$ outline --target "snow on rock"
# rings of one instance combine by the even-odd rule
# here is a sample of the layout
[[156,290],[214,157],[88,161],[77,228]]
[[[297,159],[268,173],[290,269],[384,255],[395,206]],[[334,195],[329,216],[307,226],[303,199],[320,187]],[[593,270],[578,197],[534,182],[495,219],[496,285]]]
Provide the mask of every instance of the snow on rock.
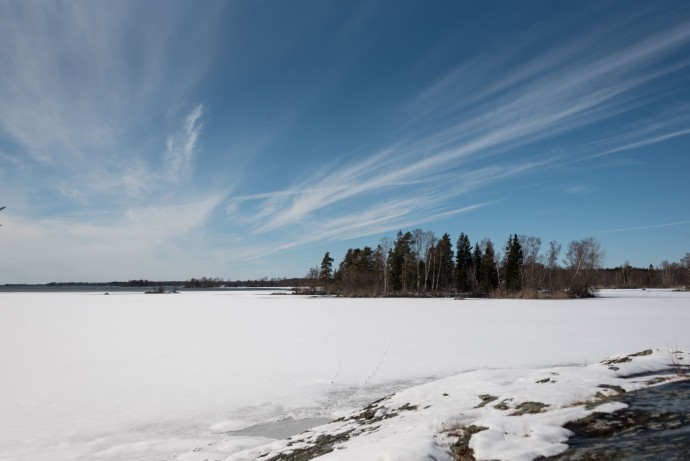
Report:
[[563,427],[567,422],[585,417],[594,412],[612,412],[625,407],[622,403],[606,402],[608,398],[624,392],[678,379],[678,365],[690,362],[690,353],[679,351],[652,349],[637,353],[613,357],[588,366],[555,367],[543,369],[487,369],[468,372],[410,388],[376,401],[346,416],[293,437],[235,453],[229,456],[226,461],[254,460],[271,461],[286,461],[312,459],[327,460],[405,460],[416,461],[421,459],[452,460],[451,452],[480,460],[532,460],[540,456],[552,456],[566,450],[568,437],[573,434]]

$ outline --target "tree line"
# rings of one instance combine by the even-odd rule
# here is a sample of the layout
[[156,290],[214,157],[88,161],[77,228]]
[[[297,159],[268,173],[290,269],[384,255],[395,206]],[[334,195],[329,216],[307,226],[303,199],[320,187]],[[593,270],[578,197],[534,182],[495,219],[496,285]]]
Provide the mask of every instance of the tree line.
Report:
[[152,287],[156,288],[161,287],[206,288],[233,287],[231,288],[244,287],[254,288],[257,287],[276,287],[288,288],[305,284],[303,278],[296,278],[264,277],[260,279],[235,280],[203,276],[205,277],[193,278],[186,280],[160,280],[134,279],[126,281],[92,282],[51,282],[44,284],[6,284],[3,286],[35,286],[58,287],[95,286],[93,287],[135,287],[139,288]]
[[309,291],[350,296],[466,296],[489,297],[586,297],[594,295],[597,287],[639,288],[644,287],[672,287],[687,284],[690,277],[690,252],[678,263],[663,262],[659,268],[633,268],[628,264],[612,269],[603,267],[604,253],[599,242],[591,237],[569,242],[561,258],[562,245],[552,240],[542,248],[542,239],[534,236],[511,234],[502,248],[497,248],[490,239],[482,239],[472,244],[468,235],[461,233],[453,246],[450,234],[444,233],[439,239],[433,231],[414,230],[405,232],[399,231],[395,239],[384,237],[376,247],[349,248],[338,266],[334,269],[330,252],[326,252],[320,265],[310,268],[305,278]]

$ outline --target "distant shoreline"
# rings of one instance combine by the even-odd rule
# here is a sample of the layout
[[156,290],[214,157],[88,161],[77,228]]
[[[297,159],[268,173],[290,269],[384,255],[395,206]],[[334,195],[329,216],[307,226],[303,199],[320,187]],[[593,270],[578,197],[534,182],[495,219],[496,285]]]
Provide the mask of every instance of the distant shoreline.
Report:
[[[74,283],[76,284],[12,284],[0,285],[0,293],[22,292],[41,293],[100,292],[118,292],[143,293],[149,290],[153,286],[158,286],[158,284],[143,286],[134,286],[84,283],[84,284]],[[293,287],[269,287],[265,286],[261,287],[242,286],[234,287],[182,287],[180,284],[176,285],[166,285],[164,287],[169,288],[174,286],[178,287],[178,291],[254,291],[291,291]]]

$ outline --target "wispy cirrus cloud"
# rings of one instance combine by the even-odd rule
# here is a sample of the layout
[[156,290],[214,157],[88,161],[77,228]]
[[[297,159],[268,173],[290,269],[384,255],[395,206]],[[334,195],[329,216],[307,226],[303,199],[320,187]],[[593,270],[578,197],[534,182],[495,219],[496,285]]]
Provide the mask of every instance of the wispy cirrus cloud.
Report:
[[178,179],[190,165],[194,153],[197,147],[197,142],[199,138],[202,125],[201,120],[203,112],[203,105],[199,104],[185,117],[183,126],[178,132],[167,137],[167,148],[165,152],[164,157],[168,164],[167,171],[168,177],[174,181]]
[[690,128],[688,128],[665,133],[654,136],[641,139],[637,141],[622,145],[588,157],[588,159],[601,157],[617,153],[631,150],[660,143],[672,139],[684,136],[690,135]]
[[[9,1],[0,5],[3,26],[0,30],[0,106],[0,140],[8,144],[6,162],[20,155],[27,174],[70,201],[89,207],[124,196],[129,203],[136,198],[151,204],[165,181],[177,181],[189,170],[198,144],[204,108],[200,103],[185,115],[187,105],[169,101],[171,93],[181,100],[188,99],[211,62],[213,32],[221,5],[190,11],[187,7],[159,9],[155,4],[142,5],[126,1],[110,4],[95,2],[36,3]],[[208,25],[207,36],[191,30],[185,35],[177,33],[198,19]],[[158,175],[163,155],[165,175]],[[35,188],[26,192],[29,197],[36,194]],[[25,181],[12,184],[21,189]],[[183,117],[182,128],[178,128],[178,119]]]
[[[564,37],[556,33],[558,24],[546,32],[533,30],[520,41],[505,45],[496,53],[468,59],[422,90],[402,105],[405,114],[395,140],[378,150],[326,169],[322,168],[286,189],[230,199],[230,211],[242,216],[256,234],[293,229],[320,229],[314,234],[326,239],[338,239],[380,232],[404,225],[413,225],[453,211],[459,198],[508,180],[575,159],[567,154],[545,155],[540,148],[533,153],[525,153],[530,146],[543,145],[556,136],[575,131],[618,116],[630,114],[660,98],[657,86],[651,84],[670,77],[690,64],[688,60],[663,60],[690,44],[690,22],[683,19],[667,27],[644,26],[642,34],[629,28],[641,20],[639,16],[622,17],[612,24],[594,24],[587,33]],[[607,154],[685,135],[688,131],[665,125],[649,139],[611,146]],[[532,53],[518,66],[514,60],[536,43],[549,43],[539,54]],[[619,139],[639,131],[622,127]],[[614,34],[622,34],[626,40],[613,41]],[[354,207],[360,211],[356,214],[343,211]],[[583,149],[571,149],[579,156]],[[485,166],[489,158],[493,162],[491,167]]]
[[609,229],[595,232],[593,233],[597,234],[606,234],[611,233],[630,232],[634,231],[655,229],[687,225],[690,225],[690,220],[683,221],[678,221],[666,223],[650,225],[636,226],[624,228]]
[[422,224],[446,217],[469,213],[494,204],[495,202],[478,203],[460,208],[439,212],[429,212],[423,217],[411,217],[408,213],[409,209],[417,207],[419,202],[406,201],[402,202],[395,201],[376,206],[352,215],[342,216],[314,224],[313,229],[309,232],[299,235],[298,239],[284,241],[280,243],[264,244],[249,246],[244,245],[230,250],[225,250],[225,254],[231,254],[242,261],[255,261],[270,255],[298,247],[317,243],[351,239],[381,234],[395,228],[404,228]]
[[[607,188],[596,179],[571,176],[593,168],[622,168],[623,162],[647,161],[633,150],[677,140],[690,133],[687,100],[690,34],[690,9],[677,2],[666,8],[642,5],[619,12],[617,5],[592,3],[576,7],[554,7],[521,18],[486,18],[488,34],[478,32],[479,43],[463,44],[473,36],[462,30],[463,20],[443,22],[433,36],[414,26],[407,35],[421,40],[403,56],[378,57],[399,41],[400,30],[377,23],[390,19],[386,3],[350,17],[351,29],[338,8],[324,7],[319,21],[298,15],[293,23],[255,6],[215,2],[204,4],[124,1],[36,3],[9,0],[0,5],[0,107],[0,196],[13,198],[11,209],[48,224],[49,218],[73,216],[75,228],[99,229],[111,218],[118,233],[102,233],[116,240],[136,226],[129,220],[147,212],[158,221],[172,219],[160,211],[178,202],[225,208],[225,214],[208,212],[190,221],[201,224],[173,236],[150,221],[140,231],[160,232],[171,245],[182,235],[192,241],[208,240],[207,249],[233,247],[213,260],[251,260],[260,265],[260,256],[294,248],[381,234],[426,223],[447,226],[464,221],[463,214],[476,213],[478,220],[500,220],[499,203],[521,200],[520,208],[543,198],[532,184],[549,184],[561,192],[582,193],[584,181],[597,193]],[[519,24],[496,31],[494,19]],[[356,29],[370,39],[362,40],[345,31]]]
[[[201,146],[205,107],[194,93],[213,61],[214,42],[224,4],[210,4],[201,9],[182,4],[167,8],[156,2],[144,4],[128,1],[113,3],[75,1],[38,3],[11,1],[0,3],[0,63],[0,195],[10,211],[4,235],[17,245],[7,253],[0,280],[43,281],[57,268],[84,280],[120,278],[141,268],[153,273],[166,265],[160,260],[187,252],[179,249],[177,239],[186,238],[188,247],[226,195],[227,185],[196,184],[190,181]],[[203,22],[204,30],[192,26]]]

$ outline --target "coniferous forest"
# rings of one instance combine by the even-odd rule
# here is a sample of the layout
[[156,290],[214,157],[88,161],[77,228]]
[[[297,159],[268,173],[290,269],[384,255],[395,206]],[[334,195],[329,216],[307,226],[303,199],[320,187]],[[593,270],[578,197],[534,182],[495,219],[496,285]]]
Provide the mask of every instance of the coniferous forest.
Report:
[[337,267],[333,267],[334,258],[327,251],[319,266],[311,267],[305,278],[304,292],[350,296],[435,296],[517,298],[557,298],[594,296],[598,288],[684,288],[690,285],[690,252],[678,262],[663,261],[657,268],[651,265],[646,268],[633,267],[628,264],[613,268],[603,267],[605,253],[598,241],[592,237],[571,241],[565,249],[556,240],[543,245],[540,237],[512,234],[501,247],[487,238],[472,243],[468,235],[461,233],[454,244],[448,232],[437,238],[433,231],[414,230],[405,232],[399,231],[395,239],[384,237],[376,247],[349,248]]

